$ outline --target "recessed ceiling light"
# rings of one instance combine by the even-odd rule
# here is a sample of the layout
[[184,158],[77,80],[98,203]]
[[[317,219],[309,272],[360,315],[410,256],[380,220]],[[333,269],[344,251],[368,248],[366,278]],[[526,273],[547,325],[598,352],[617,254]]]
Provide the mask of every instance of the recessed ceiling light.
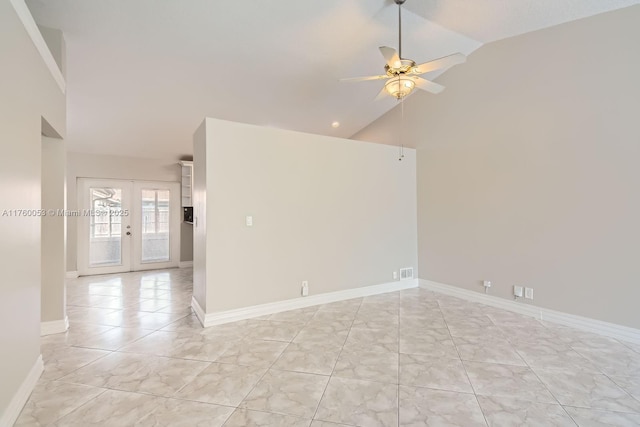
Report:
[[341,124],[337,121],[335,121],[331,123],[331,126],[334,128],[338,128],[340,125]]

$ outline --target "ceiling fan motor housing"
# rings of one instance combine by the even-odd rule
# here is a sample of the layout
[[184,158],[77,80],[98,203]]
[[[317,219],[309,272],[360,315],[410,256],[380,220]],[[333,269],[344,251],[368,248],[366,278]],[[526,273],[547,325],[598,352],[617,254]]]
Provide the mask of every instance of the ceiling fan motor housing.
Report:
[[402,74],[406,74],[411,73],[416,66],[416,64],[413,60],[407,59],[401,59],[395,63],[391,66],[387,64],[385,66],[385,71],[388,76],[393,77]]

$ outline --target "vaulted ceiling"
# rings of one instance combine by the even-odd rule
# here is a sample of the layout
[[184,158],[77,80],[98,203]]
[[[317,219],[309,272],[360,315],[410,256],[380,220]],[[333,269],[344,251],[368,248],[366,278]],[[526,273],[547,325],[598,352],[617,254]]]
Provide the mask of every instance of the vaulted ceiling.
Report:
[[[322,0],[310,1],[254,0],[232,1],[192,0],[180,1],[158,0],[26,0],[38,24],[64,31],[67,47],[68,148],[72,151],[154,158],[177,158],[192,153],[192,134],[205,116],[347,138],[396,105],[393,98],[373,102],[383,82],[339,83],[339,78],[383,73],[384,62],[377,48],[384,45],[397,47],[397,7],[392,0]],[[407,0],[403,12],[403,56],[423,62],[457,52],[471,54],[481,44],[639,3],[634,0]],[[335,121],[342,123],[337,129],[330,125]]]

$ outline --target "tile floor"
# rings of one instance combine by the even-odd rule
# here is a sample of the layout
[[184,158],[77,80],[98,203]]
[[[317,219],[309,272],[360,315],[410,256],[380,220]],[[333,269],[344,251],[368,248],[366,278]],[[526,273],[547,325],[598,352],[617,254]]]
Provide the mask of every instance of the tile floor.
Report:
[[345,301],[202,329],[189,308],[193,278],[190,270],[176,269],[82,278],[68,281],[68,312],[71,326],[67,333],[43,337],[41,346],[46,369],[16,425],[103,426],[310,426],[315,427],[360,426],[605,426],[640,426],[640,347],[592,334],[540,322],[508,312],[417,289]]

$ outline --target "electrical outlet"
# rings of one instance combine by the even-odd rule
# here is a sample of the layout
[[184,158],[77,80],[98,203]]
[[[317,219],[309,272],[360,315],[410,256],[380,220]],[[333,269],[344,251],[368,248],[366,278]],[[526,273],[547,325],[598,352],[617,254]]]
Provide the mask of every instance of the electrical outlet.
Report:
[[533,288],[525,288],[525,298],[533,300]]
[[308,281],[304,281],[302,282],[301,291],[301,295],[304,296],[308,296]]
[[398,275],[397,271],[393,271],[392,276],[394,280],[397,280],[398,279]]
[[525,289],[521,286],[515,285],[514,288],[514,296],[517,297],[523,297],[523,289]]
[[486,294],[487,293],[488,295],[489,289],[491,286],[491,281],[485,280],[484,279],[483,284]]

